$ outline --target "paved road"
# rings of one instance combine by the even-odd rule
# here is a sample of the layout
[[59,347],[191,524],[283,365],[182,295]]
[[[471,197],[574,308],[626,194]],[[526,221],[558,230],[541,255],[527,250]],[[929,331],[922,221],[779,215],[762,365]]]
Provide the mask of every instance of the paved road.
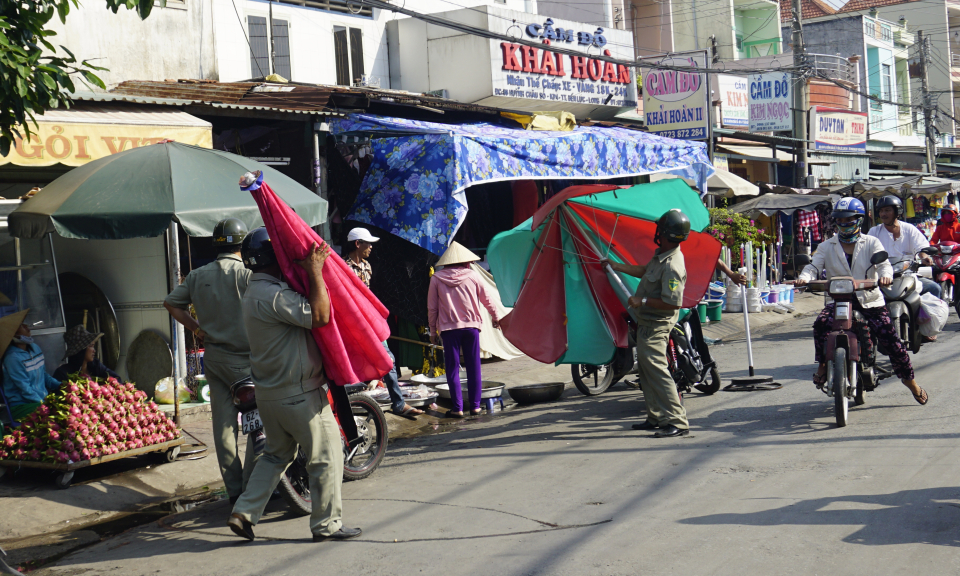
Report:
[[[315,544],[310,542],[306,519],[288,516],[279,505],[257,528],[258,542],[243,545],[226,529],[227,503],[217,503],[136,529],[69,556],[44,574],[361,574],[636,575],[775,574],[779,575],[960,574],[960,459],[956,386],[960,345],[955,317],[938,344],[925,347],[917,357],[918,379],[932,396],[929,406],[918,406],[900,382],[887,380],[851,413],[851,425],[836,429],[831,401],[811,385],[812,349],[808,318],[794,320],[755,342],[758,372],[772,374],[785,385],[780,391],[687,396],[686,402],[695,433],[684,439],[651,439],[629,429],[641,409],[639,393],[619,385],[598,398],[585,398],[570,390],[560,403],[474,420],[439,433],[394,443],[383,467],[372,478],[344,486],[346,524],[364,527],[363,540]],[[745,344],[736,341],[715,349],[726,377],[745,374]]]

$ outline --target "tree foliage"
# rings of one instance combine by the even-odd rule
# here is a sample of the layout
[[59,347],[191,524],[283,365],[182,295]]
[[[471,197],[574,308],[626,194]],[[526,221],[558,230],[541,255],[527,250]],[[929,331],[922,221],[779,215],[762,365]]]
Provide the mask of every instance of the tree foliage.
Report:
[[[42,115],[45,110],[61,107],[68,108],[72,101],[70,95],[75,90],[74,77],[89,86],[105,87],[104,83],[94,72],[106,70],[87,61],[79,61],[66,46],[55,47],[51,40],[57,33],[46,28],[55,15],[64,24],[71,8],[79,6],[78,0],[0,0],[0,155],[7,155],[16,139],[29,137],[32,127],[37,127],[35,115]],[[142,20],[149,16],[155,0],[106,0],[107,8],[115,13],[122,7],[136,11]]]

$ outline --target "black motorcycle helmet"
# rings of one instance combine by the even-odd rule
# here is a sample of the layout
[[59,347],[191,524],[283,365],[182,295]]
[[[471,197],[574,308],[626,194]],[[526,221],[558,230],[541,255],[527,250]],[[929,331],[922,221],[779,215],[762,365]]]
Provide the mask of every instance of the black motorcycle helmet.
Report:
[[884,207],[894,207],[896,217],[899,218],[903,213],[903,204],[900,198],[894,195],[888,195],[879,199],[876,204],[876,208],[877,212]]
[[690,231],[690,223],[689,219],[683,212],[678,209],[671,209],[658,218],[654,242],[659,246],[662,239],[672,242],[679,243],[684,241],[688,238]]
[[276,263],[277,259],[268,233],[265,227],[260,227],[253,230],[244,237],[241,246],[241,255],[244,265],[251,270],[255,270],[270,266]]
[[248,232],[246,225],[240,220],[236,218],[226,218],[217,223],[213,231],[213,245],[219,247],[240,245]]

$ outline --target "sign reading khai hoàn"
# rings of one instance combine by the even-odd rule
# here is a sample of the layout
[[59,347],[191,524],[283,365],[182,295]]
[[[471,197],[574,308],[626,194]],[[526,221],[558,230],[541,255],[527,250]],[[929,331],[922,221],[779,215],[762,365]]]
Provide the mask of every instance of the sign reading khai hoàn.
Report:
[[655,59],[655,67],[645,71],[643,76],[644,108],[645,124],[650,132],[665,137],[694,140],[708,138],[709,118],[707,103],[708,84],[705,73],[695,72],[706,67],[706,51],[699,51],[684,55],[676,55]]

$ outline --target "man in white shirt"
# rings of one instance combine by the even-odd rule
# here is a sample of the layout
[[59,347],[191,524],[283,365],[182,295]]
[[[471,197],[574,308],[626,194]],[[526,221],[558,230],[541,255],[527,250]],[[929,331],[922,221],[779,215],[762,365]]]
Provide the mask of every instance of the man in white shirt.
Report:
[[[896,196],[889,195],[880,199],[877,203],[878,214],[882,224],[875,226],[869,230],[868,235],[873,236],[880,240],[884,250],[888,252],[890,263],[896,262],[906,258],[913,259],[914,255],[922,249],[930,245],[924,234],[916,227],[908,223],[899,221],[898,217],[903,209],[902,200]],[[922,285],[922,293],[929,293],[939,298],[941,293],[941,287],[931,279],[920,277],[920,281]],[[930,257],[925,254],[919,255],[925,265],[933,265]]]

